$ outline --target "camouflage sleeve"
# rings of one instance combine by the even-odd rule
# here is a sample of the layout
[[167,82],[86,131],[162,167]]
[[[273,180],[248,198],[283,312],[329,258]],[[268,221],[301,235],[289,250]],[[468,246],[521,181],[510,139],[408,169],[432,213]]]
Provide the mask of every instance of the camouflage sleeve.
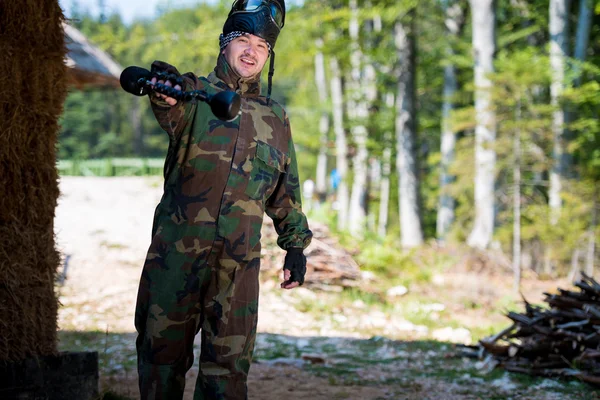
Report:
[[[163,99],[150,93],[151,108],[161,128],[168,134],[171,139],[177,139],[181,134],[185,126],[189,116],[193,115],[195,108],[195,102],[187,102],[179,101],[175,106],[171,106]],[[152,71],[159,71],[171,74],[180,75],[177,69],[173,66],[167,63],[160,61],[154,61],[152,64]],[[187,73],[180,76],[183,80],[183,84],[182,91],[194,90],[197,86],[198,78],[192,73]]]
[[289,139],[289,155],[286,166],[286,171],[281,175],[275,190],[267,201],[265,209],[266,214],[273,220],[274,226],[279,236],[277,242],[282,249],[287,250],[290,248],[305,248],[310,244],[312,237],[312,233],[309,228],[306,216],[302,211],[301,202],[301,197],[297,163],[294,146],[290,131],[289,121],[286,116],[285,123]]

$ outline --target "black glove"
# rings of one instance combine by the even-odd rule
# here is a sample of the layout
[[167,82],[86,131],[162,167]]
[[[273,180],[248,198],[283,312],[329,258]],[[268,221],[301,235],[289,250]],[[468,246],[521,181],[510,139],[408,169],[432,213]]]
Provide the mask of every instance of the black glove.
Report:
[[175,67],[169,64],[165,63],[161,61],[155,61],[151,66],[151,78],[157,78],[157,81],[161,81],[161,80],[165,82],[170,81],[173,87],[176,85],[180,85],[183,89],[184,85],[184,81],[179,72]]
[[302,248],[290,248],[287,252],[284,263],[284,270],[288,269],[291,273],[290,278],[287,282],[289,283],[294,282],[298,282],[301,286],[304,282],[304,278],[306,271],[306,258],[304,254]]

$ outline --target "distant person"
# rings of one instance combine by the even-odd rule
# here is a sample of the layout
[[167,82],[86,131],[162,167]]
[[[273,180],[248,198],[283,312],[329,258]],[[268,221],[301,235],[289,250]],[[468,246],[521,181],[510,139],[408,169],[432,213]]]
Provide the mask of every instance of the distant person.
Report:
[[330,174],[330,181],[331,195],[330,193],[331,201],[331,205],[333,210],[339,210],[339,205],[338,198],[337,194],[339,186],[341,182],[341,176],[338,171],[335,167]]
[[[200,370],[196,383],[194,399],[247,399],[247,377],[251,363],[257,328],[260,253],[260,233],[264,212],[272,218],[278,235],[278,245],[286,251],[282,288],[291,289],[303,284],[307,260],[302,251],[310,244],[312,235],[302,209],[297,164],[288,117],[282,106],[269,99],[275,55],[273,49],[285,19],[285,4],[283,0],[257,1],[235,1],[224,25],[216,68],[205,78],[189,73],[180,75],[176,68],[164,62],[156,61],[152,64],[153,83],[159,82],[186,91],[200,89],[212,94],[225,90],[237,91],[242,98],[241,115],[228,123],[213,116],[207,103],[195,102],[184,103],[163,95],[151,95],[152,108],[160,125],[169,134],[170,142],[166,158],[164,194],[155,212],[152,239],[141,277],[134,323],[138,332],[137,342],[139,383],[142,399],[181,399],[184,391],[185,375],[193,363],[193,344],[196,334],[201,330]],[[269,56],[271,57],[268,97],[260,96],[260,75]]]
[[333,169],[330,174],[330,185],[333,192],[334,193],[336,193],[340,183],[341,183],[341,177],[337,169]]

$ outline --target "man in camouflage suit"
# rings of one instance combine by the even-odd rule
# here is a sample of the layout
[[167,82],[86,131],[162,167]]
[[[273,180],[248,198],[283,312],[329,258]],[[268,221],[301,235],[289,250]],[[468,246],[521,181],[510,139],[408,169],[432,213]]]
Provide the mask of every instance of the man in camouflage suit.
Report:
[[152,64],[153,81],[187,91],[199,89],[211,94],[226,90],[236,91],[242,98],[241,115],[228,123],[215,118],[206,102],[184,103],[163,95],[152,95],[152,108],[161,127],[168,133],[170,142],[166,159],[164,194],[155,212],[151,243],[141,277],[135,319],[138,336],[137,342],[139,381],[142,399],[182,399],[186,373],[193,364],[193,340],[201,329],[200,369],[193,399],[247,399],[247,380],[256,334],[259,287],[260,233],[264,212],[272,219],[278,234],[278,246],[287,251],[282,288],[291,289],[303,283],[307,264],[302,250],[309,245],[312,236],[301,208],[299,181],[295,153],[287,114],[280,105],[260,95],[260,73],[267,59],[271,55],[270,79],[273,70],[274,44],[285,17],[285,6],[282,0],[236,1],[221,34],[221,50],[215,70],[205,78],[188,73],[181,76],[173,66],[157,61]]

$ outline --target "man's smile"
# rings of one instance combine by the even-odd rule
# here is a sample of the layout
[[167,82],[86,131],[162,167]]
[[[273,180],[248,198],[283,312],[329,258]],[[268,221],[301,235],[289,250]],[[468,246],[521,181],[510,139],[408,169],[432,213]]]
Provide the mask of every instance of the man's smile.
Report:
[[256,65],[256,61],[249,57],[245,56],[241,57],[240,58],[240,59],[243,63],[247,65],[252,66]]

